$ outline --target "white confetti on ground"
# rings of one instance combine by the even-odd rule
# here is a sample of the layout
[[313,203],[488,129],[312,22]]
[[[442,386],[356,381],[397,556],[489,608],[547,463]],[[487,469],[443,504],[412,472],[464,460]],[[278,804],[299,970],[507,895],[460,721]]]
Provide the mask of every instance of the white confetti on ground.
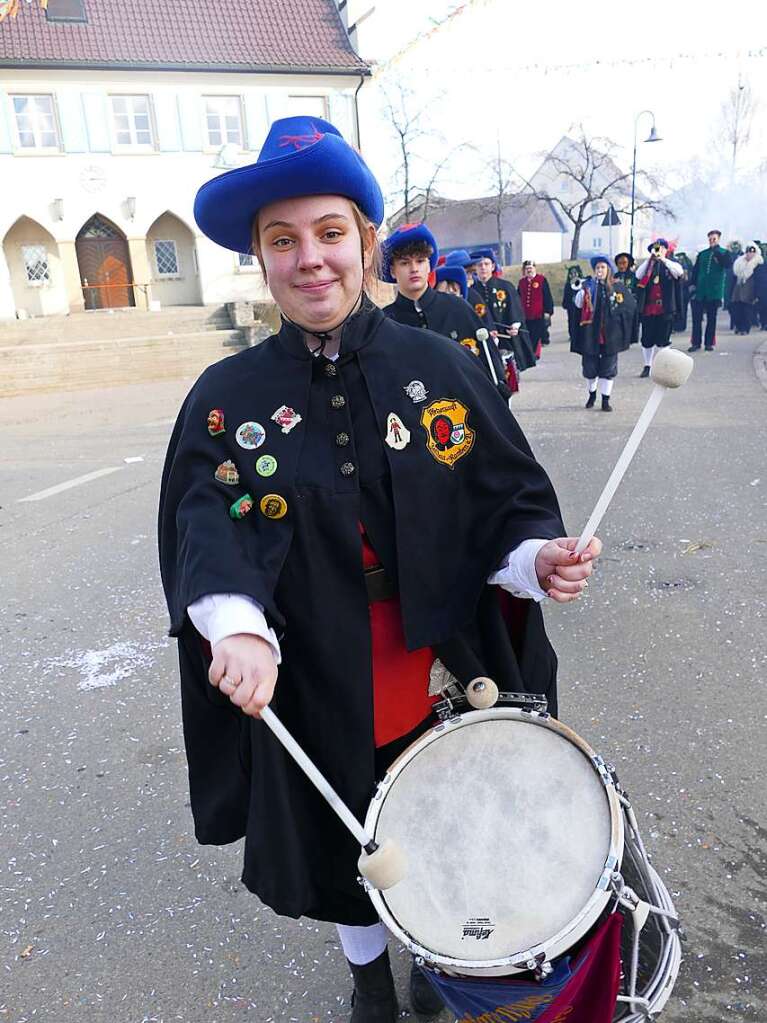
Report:
[[155,643],[140,643],[123,641],[115,643],[106,649],[75,651],[70,656],[51,661],[49,667],[57,667],[72,668],[80,672],[81,679],[78,685],[78,690],[88,690],[115,685],[152,666],[154,660],[153,653],[161,644]]

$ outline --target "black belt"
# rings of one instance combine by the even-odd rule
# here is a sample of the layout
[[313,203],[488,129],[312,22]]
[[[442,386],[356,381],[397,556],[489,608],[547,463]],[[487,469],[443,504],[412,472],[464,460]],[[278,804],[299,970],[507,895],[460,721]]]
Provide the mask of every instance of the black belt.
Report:
[[389,599],[397,595],[397,588],[381,565],[366,569],[364,572],[369,604]]

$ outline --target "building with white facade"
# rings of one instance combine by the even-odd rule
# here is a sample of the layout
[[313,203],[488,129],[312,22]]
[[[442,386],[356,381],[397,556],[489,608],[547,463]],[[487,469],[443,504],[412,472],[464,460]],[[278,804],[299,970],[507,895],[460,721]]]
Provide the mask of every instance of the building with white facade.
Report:
[[[600,163],[598,167],[588,166],[581,144],[564,135],[547,155],[528,182],[537,193],[560,199],[565,206],[577,205],[585,191],[577,179],[579,173],[588,181],[591,194],[606,190],[604,198],[588,206],[586,212],[588,217],[595,216],[583,225],[579,241],[578,258],[586,258],[600,254],[614,256],[617,252],[630,250],[630,215],[622,211],[617,215],[620,222],[611,227],[604,223],[611,202],[620,211],[630,210],[631,198],[631,178],[604,154],[595,154]],[[655,237],[655,215],[651,209],[636,209],[634,221],[634,255],[643,257],[646,245]],[[561,239],[561,259],[569,259],[574,235],[574,225],[554,203],[564,229]],[[648,197],[637,187],[636,206],[641,205]],[[573,173],[564,172],[564,167]],[[610,188],[612,182],[619,183]]]
[[36,2],[22,4],[17,17],[0,20],[0,320],[110,307],[215,304],[262,295],[251,255],[238,256],[213,244],[198,232],[191,212],[196,191],[204,181],[226,169],[254,161],[272,120],[296,112],[329,118],[349,140],[359,145],[356,96],[370,70],[357,54],[334,0],[222,0],[205,4],[187,0],[50,0],[44,12]]

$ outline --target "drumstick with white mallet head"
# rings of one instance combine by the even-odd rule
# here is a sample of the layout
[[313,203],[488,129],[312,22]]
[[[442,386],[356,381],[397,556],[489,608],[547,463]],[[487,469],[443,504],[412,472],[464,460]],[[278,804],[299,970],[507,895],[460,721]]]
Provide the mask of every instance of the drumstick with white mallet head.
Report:
[[681,351],[667,347],[660,350],[655,357],[650,375],[654,386],[635,426],[601,495],[576,544],[575,553],[580,555],[591,542],[628,467],[661,402],[667,391],[682,386],[690,376],[694,365],[693,359]]
[[379,845],[370,836],[320,771],[269,707],[260,710],[260,716],[284,748],[295,761],[362,847],[363,851],[358,861],[358,867],[363,877],[376,889],[384,890],[392,887],[405,877],[407,866],[404,852],[392,839],[386,839]]

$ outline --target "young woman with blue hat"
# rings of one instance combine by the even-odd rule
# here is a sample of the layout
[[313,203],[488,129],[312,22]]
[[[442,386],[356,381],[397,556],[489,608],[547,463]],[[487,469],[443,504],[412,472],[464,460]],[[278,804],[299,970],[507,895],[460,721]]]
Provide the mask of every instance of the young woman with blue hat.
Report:
[[682,302],[681,285],[684,269],[680,263],[670,258],[668,241],[664,238],[658,238],[648,246],[649,258],[643,261],[637,269],[637,295],[641,325],[641,343],[643,351],[644,366],[640,376],[649,377],[654,356],[658,349],[670,345],[673,322]]
[[575,305],[580,311],[580,322],[576,340],[571,343],[571,350],[582,357],[582,374],[588,381],[587,409],[594,407],[599,387],[602,411],[613,411],[610,401],[615,377],[618,372],[618,354],[630,347],[636,307],[636,302],[629,288],[613,279],[611,263],[606,255],[592,257],[591,264],[594,274],[584,280],[575,295]]
[[[203,184],[195,204],[196,221],[209,238],[235,252],[254,251],[283,318],[279,332],[262,343],[207,368],[186,397],[173,431],[162,478],[159,530],[162,578],[180,661],[182,709],[195,833],[201,844],[225,844],[245,838],[243,884],[279,914],[336,922],[354,980],[352,1023],[394,1023],[398,1010],[383,928],[368,897],[357,882],[359,847],[257,716],[269,704],[360,820],[364,817],[377,780],[403,748],[435,722],[427,682],[436,657],[461,681],[495,672],[503,686],[547,693],[556,712],[556,658],[545,634],[539,600],[572,601],[580,594],[602,545],[596,539],[581,557],[565,534],[552,486],[502,399],[471,354],[441,337],[388,319],[365,294],[377,271],[376,229],[384,215],[380,188],[364,161],[329,122],[307,116],[274,122],[257,161]],[[428,982],[413,968],[410,1005],[424,1016],[440,1010]]]
[[[485,327],[484,344],[480,332],[484,325],[468,303],[465,296],[459,297],[430,287],[429,278],[430,274],[444,268],[436,267],[439,256],[437,242],[425,223],[401,225],[382,244],[382,276],[385,281],[397,284],[397,294],[394,302],[384,308],[384,314],[402,324],[428,329],[457,341],[480,359],[480,363],[495,383],[507,403],[512,394],[505,382],[505,368],[494,341]],[[460,266],[443,267],[448,271],[461,271],[466,292],[466,274]]]

